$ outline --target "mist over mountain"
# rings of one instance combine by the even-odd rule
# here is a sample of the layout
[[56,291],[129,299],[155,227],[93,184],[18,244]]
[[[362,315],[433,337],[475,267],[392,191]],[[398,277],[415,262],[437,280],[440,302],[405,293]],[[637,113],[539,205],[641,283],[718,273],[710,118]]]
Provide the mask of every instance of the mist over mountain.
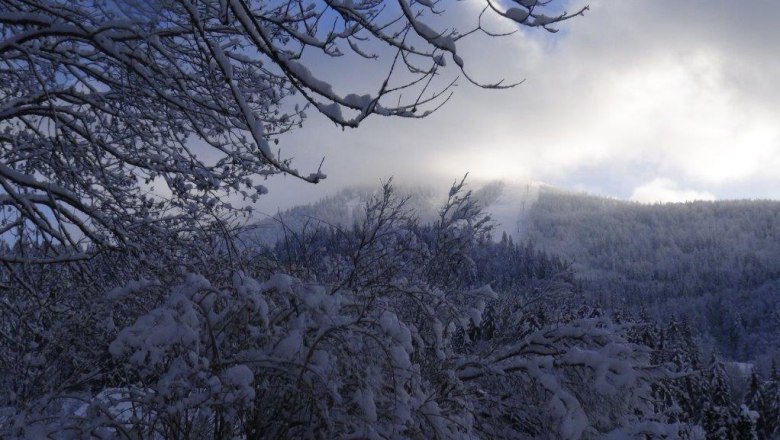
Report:
[[[382,189],[378,186],[363,185],[344,188],[313,203],[295,206],[279,212],[275,215],[258,217],[243,236],[251,242],[271,244],[283,236],[285,229],[299,232],[302,228],[326,225],[349,226],[364,213],[366,203]],[[504,232],[518,239],[523,236],[529,214],[543,184],[532,181],[516,181],[494,180],[475,185],[470,188],[474,197],[493,220],[493,237],[498,240]],[[446,188],[439,188],[428,185],[405,185],[401,183],[396,185],[397,192],[407,199],[406,207],[417,214],[422,222],[432,222],[439,214],[439,210],[446,198]]]
[[[364,214],[366,203],[374,196],[378,195],[382,191],[379,186],[370,186],[366,185],[345,188],[316,202],[292,207],[276,214],[257,219],[247,230],[243,235],[248,244],[262,244],[269,245],[276,242],[284,236],[286,230],[298,232],[308,228],[315,228],[325,226],[349,227]],[[406,205],[408,209],[413,210],[425,221],[430,221],[436,214],[437,205],[444,199],[445,194],[441,191],[436,191],[429,187],[422,186],[399,188],[403,197],[407,198]]]

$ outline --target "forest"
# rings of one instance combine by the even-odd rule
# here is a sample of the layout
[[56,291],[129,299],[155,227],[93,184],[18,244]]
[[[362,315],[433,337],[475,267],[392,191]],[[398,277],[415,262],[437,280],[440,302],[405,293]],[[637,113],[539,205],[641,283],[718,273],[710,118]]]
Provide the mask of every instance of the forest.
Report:
[[[111,255],[64,266],[55,275],[44,266],[5,266],[3,303],[8,317],[3,326],[2,376],[4,436],[179,438],[395,436],[425,438],[774,438],[779,422],[780,373],[774,364],[764,373],[755,369],[746,373],[715,351],[704,352],[700,333],[686,316],[661,322],[644,313],[599,305],[590,299],[573,264],[530,243],[491,239],[492,221],[462,181],[453,187],[434,221],[424,224],[389,182],[365,201],[350,226],[311,222],[289,229],[272,245],[235,246],[205,235],[185,248],[164,246],[139,256]],[[181,263],[175,269],[158,263],[173,257]],[[41,250],[17,248],[13,251],[32,255]]]
[[707,345],[729,359],[743,361],[758,361],[765,367],[778,358],[780,326],[780,239],[780,204],[776,201],[720,201],[646,205],[548,189],[542,189],[527,218],[525,239],[547,250],[564,256],[573,262],[580,276],[580,287],[593,300],[609,308],[640,310],[657,320],[667,323],[670,318],[687,320],[698,330]]
[[[466,176],[416,197],[387,178],[368,190],[349,191],[317,206],[292,208],[293,215],[263,218],[256,212],[269,192],[299,183],[318,184],[328,178],[326,156],[308,162],[293,145],[311,116],[341,129],[364,129],[367,119],[429,119],[448,103],[460,85],[502,93],[524,81],[491,77],[493,64],[480,62],[485,47],[517,51],[498,42],[541,34],[544,39],[583,19],[589,5],[532,0],[449,4],[435,0],[0,0],[0,439],[780,439],[780,369],[777,365],[777,206],[774,201],[648,206],[541,191],[533,206],[522,201],[524,235],[502,234],[486,200],[500,196],[497,185],[473,188]],[[312,135],[318,143],[339,143],[321,128]]]

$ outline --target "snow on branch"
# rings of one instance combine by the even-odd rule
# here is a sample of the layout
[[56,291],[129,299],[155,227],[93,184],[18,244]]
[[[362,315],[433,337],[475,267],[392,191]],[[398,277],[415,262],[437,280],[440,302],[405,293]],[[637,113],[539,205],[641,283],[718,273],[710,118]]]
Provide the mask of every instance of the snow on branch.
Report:
[[[39,261],[130,247],[150,234],[187,231],[238,214],[224,199],[232,193],[254,201],[262,194],[254,180],[283,173],[314,183],[326,177],[322,170],[301,173],[274,145],[287,132],[302,125],[308,109],[314,109],[342,127],[356,127],[370,115],[422,118],[446,103],[455,80],[436,81],[447,68],[444,55],[449,55],[462,72],[465,56],[456,49],[458,40],[479,34],[492,35],[477,24],[471,29],[436,30],[430,19],[442,11],[445,2],[368,0],[353,1],[173,0],[142,2],[131,0],[3,0],[0,15],[0,182],[2,189],[2,234],[14,240],[42,244],[48,254]],[[360,65],[343,57],[352,52],[362,61],[388,57],[393,59],[385,74],[373,79],[374,92],[341,91],[320,76],[310,52],[332,58],[339,68],[354,71]],[[548,27],[578,14],[541,15],[542,2],[519,2],[530,18],[518,21],[519,13],[502,11],[490,3],[492,10],[513,20],[517,26]]]

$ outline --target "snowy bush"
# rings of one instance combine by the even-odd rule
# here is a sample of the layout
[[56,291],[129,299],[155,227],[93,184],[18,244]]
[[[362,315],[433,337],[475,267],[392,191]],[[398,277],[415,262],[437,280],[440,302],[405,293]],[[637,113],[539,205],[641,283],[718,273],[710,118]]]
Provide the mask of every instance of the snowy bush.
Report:
[[[497,293],[478,279],[474,249],[495,245],[483,240],[491,224],[461,185],[455,185],[438,221],[429,226],[419,225],[389,184],[367,205],[365,218],[349,230],[313,232],[301,245],[328,239],[329,249],[314,246],[320,261],[286,241],[271,259],[267,253],[247,248],[243,269],[204,265],[202,275],[182,270],[165,281],[135,280],[104,295],[112,307],[92,310],[124,311],[126,316],[114,316],[117,327],[82,365],[82,383],[65,388],[20,390],[15,397],[3,396],[7,408],[0,413],[3,437],[206,438],[594,438],[619,431],[668,433],[677,430],[654,411],[649,390],[660,370],[649,363],[649,351],[624,339],[624,329],[592,310],[563,301],[537,309],[525,306],[526,295]],[[302,260],[315,265],[317,281],[275,272],[280,267],[300,267]],[[94,370],[85,364],[102,358],[100,377],[84,377]],[[311,267],[299,271],[310,275]]]

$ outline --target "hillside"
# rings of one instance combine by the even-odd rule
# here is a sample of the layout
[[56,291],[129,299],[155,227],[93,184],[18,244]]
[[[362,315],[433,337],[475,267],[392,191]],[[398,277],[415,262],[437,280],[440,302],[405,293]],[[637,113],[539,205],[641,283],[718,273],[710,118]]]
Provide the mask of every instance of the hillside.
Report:
[[[358,186],[343,189],[314,203],[292,207],[271,217],[257,218],[244,236],[248,243],[273,244],[282,237],[285,229],[296,231],[306,228],[327,225],[349,226],[364,213],[366,202],[373,196],[378,195],[380,188],[376,186]],[[494,238],[499,238],[505,232],[516,237],[522,235],[527,216],[538,194],[539,185],[531,182],[517,183],[509,183],[502,181],[493,181],[485,184],[470,186],[474,197],[494,221]],[[400,195],[407,199],[405,205],[410,210],[415,212],[423,223],[433,221],[438,215],[438,211],[446,197],[446,188],[433,188],[429,186],[397,186]]]
[[[531,243],[535,248],[571,261],[584,296],[606,308],[634,314],[647,314],[658,321],[687,320],[699,331],[706,344],[732,359],[753,360],[759,357],[776,357],[780,352],[777,336],[780,332],[780,201],[722,201],[648,205],[578,193],[572,193],[532,183],[510,183],[497,181],[476,187],[473,195],[495,222],[493,237],[497,242],[505,233],[518,243]],[[261,220],[245,236],[248,243],[272,244],[282,237],[285,227],[294,231],[326,225],[350,226],[362,213],[366,202],[377,190],[370,188],[349,188],[311,204],[292,208],[273,217]],[[415,187],[402,189],[408,207],[418,213],[423,222],[434,219],[444,194],[431,188]]]
[[594,299],[611,308],[643,309],[657,318],[668,319],[674,316],[691,320],[725,355],[739,359],[749,359],[761,353],[777,350],[777,337],[780,327],[780,201],[726,201],[647,205],[543,188],[529,213],[524,238],[541,248],[573,260],[584,290]]

